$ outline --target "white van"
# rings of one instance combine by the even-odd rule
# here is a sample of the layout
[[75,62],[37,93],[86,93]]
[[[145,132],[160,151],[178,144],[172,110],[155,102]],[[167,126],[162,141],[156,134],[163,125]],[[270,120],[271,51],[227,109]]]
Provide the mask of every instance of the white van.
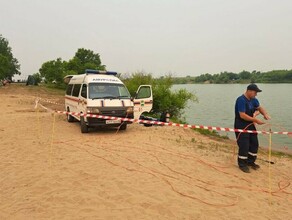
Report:
[[[69,75],[64,78],[64,82],[68,83],[65,96],[65,107],[67,112],[86,113],[108,116],[139,119],[142,113],[151,111],[153,103],[153,97],[151,85],[140,85],[134,98],[131,98],[129,91],[120,79],[116,77],[117,73],[115,72],[92,70],[86,70],[85,74],[75,75]],[[81,129],[81,133],[87,133],[90,127],[107,126],[120,127],[120,130],[126,130],[127,126],[130,122],[125,122],[118,120],[108,120],[89,117],[78,116],[67,114],[67,121],[72,122],[76,120],[80,121]]]

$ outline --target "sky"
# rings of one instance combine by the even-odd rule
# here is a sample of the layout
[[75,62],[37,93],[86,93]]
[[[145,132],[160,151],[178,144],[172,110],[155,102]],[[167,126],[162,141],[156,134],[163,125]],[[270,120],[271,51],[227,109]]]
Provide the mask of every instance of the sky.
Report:
[[267,71],[277,69],[292,69],[292,0],[286,0],[81,0],[0,0],[0,33],[4,38],[8,39],[14,55],[21,64],[22,77],[36,73],[44,62],[61,57],[65,61],[73,57],[78,48],[86,48],[100,54],[102,63],[110,70],[122,73],[130,73],[140,71],[149,72],[156,76],[161,76],[170,73],[175,76],[194,76],[206,73],[216,74],[225,71],[239,72],[243,70],[252,71]]

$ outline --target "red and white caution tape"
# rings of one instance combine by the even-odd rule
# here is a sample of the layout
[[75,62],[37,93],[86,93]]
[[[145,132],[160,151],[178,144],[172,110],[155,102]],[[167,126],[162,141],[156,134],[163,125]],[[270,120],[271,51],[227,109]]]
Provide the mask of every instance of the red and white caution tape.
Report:
[[51,112],[53,111],[48,108],[42,105],[40,102],[41,99],[39,98],[38,97],[35,101],[35,107],[33,108],[37,109],[38,105],[42,107],[44,109],[48,111],[52,111]]
[[283,132],[263,131],[258,131],[250,130],[236,129],[219,127],[209,126],[197,125],[181,124],[169,122],[152,121],[148,120],[133,119],[109,116],[98,115],[94,114],[83,113],[79,113],[63,111],[54,111],[59,114],[63,114],[75,116],[79,116],[95,118],[111,120],[118,120],[136,123],[148,124],[159,125],[168,126],[172,126],[188,128],[192,128],[210,130],[222,131],[231,132],[247,133],[266,134],[275,134],[288,135],[292,135],[292,132]]
[[37,101],[41,101],[45,102],[56,105],[64,105],[64,104],[51,101],[47,99],[40,98],[36,98],[39,100]]

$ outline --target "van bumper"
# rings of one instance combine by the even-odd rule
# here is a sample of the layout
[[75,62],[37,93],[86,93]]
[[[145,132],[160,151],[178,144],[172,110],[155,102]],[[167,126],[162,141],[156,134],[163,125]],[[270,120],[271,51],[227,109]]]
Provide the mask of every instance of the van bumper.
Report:
[[[132,122],[126,121],[125,122],[121,121],[121,123],[107,124],[106,121],[111,119],[104,119],[94,118],[88,117],[87,120],[87,125],[91,127],[104,126],[109,126],[114,127],[119,126],[123,123],[130,124],[132,124]],[[129,114],[128,116],[126,115],[109,115],[107,116],[114,117],[127,118],[125,117],[132,119],[134,118],[134,115],[132,114]]]

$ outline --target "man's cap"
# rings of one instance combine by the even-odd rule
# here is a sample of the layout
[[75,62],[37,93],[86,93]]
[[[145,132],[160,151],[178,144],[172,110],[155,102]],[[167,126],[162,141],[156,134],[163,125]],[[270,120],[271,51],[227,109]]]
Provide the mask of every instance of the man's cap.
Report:
[[250,84],[249,86],[248,84],[247,90],[250,90],[258,92],[262,92],[262,90],[258,88],[259,87],[255,84]]

